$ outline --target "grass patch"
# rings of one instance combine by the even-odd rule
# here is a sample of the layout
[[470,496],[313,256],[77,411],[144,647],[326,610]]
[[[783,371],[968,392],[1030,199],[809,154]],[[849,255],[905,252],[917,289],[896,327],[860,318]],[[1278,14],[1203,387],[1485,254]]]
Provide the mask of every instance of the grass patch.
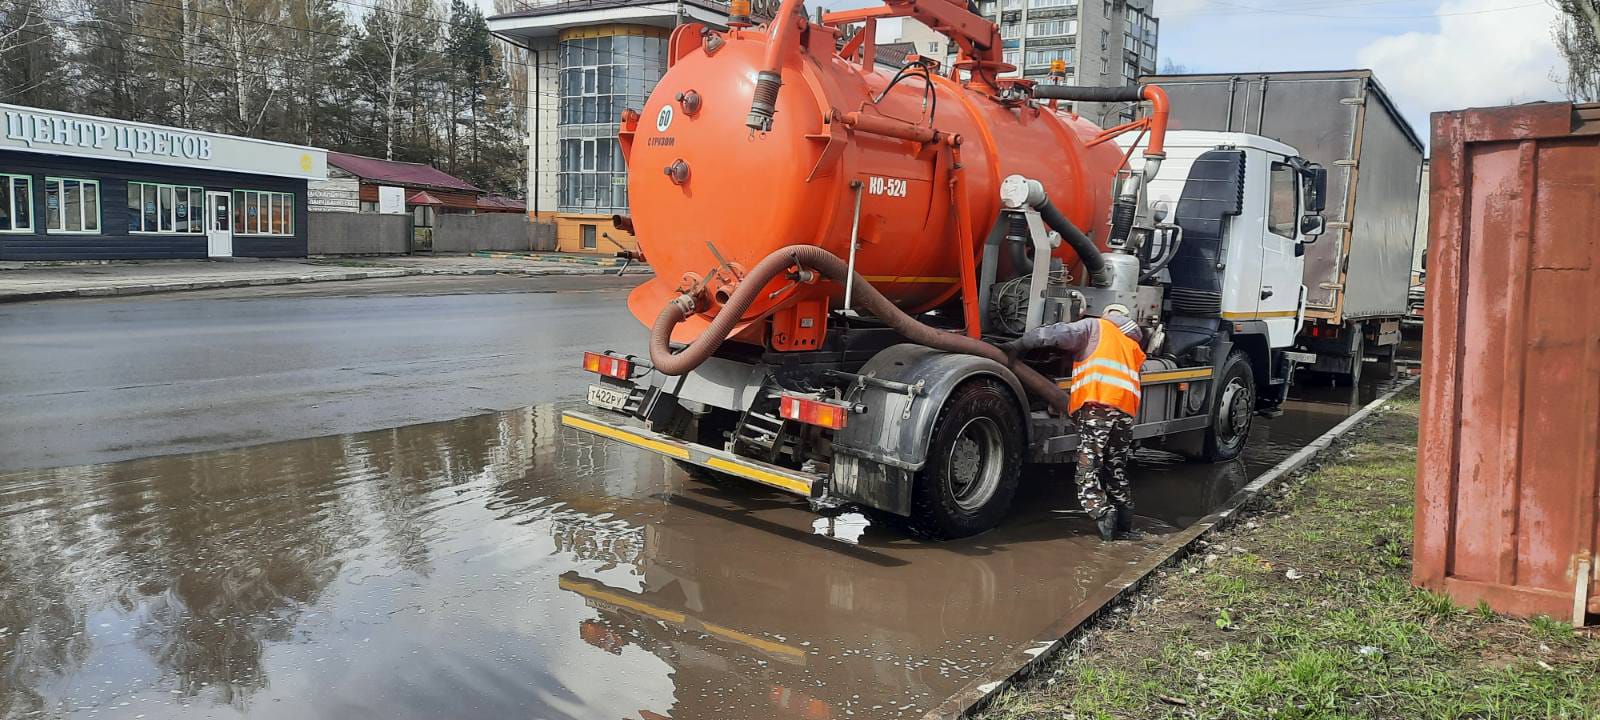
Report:
[[1180,564],[1159,573],[1127,612],[1110,616],[1022,686],[1006,692],[979,716],[983,720],[1197,718],[1600,718],[1600,640],[1549,617],[1522,621],[1498,616],[1486,608],[1462,609],[1446,597],[1410,586],[1417,404],[1415,390],[1399,397],[1333,449],[1321,469],[1289,482],[1281,493]]

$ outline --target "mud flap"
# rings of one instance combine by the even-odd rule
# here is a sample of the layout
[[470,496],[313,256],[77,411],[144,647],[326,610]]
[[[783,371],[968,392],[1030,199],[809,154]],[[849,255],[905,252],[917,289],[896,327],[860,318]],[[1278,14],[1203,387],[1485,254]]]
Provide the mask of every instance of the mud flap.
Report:
[[844,499],[903,516],[909,516],[911,509],[911,492],[914,480],[913,471],[838,452],[834,457],[833,474],[830,484],[830,494],[837,499]]

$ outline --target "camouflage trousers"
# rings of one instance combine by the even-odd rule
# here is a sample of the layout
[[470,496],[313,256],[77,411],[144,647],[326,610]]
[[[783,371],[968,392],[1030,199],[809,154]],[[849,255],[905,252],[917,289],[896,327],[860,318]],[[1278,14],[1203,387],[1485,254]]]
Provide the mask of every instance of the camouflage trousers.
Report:
[[1085,404],[1073,416],[1079,435],[1077,454],[1076,481],[1081,506],[1092,516],[1099,518],[1109,510],[1109,502],[1130,509],[1133,504],[1127,473],[1127,466],[1132,447],[1133,418],[1118,409],[1096,404]]

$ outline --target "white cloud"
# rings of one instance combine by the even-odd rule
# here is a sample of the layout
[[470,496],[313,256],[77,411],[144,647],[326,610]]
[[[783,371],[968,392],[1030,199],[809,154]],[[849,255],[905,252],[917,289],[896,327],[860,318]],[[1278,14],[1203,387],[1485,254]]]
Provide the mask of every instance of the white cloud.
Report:
[[1444,0],[1437,8],[1439,26],[1437,32],[1409,32],[1377,38],[1357,51],[1358,63],[1373,70],[1419,128],[1427,128],[1427,113],[1476,106],[1498,105],[1559,98],[1563,95],[1551,75],[1563,64],[1550,36],[1556,10],[1542,3],[1500,12],[1482,12],[1527,3],[1514,0]]
[[[1215,6],[1208,0],[1159,0],[1155,7],[1157,15],[1163,19],[1179,19],[1206,10],[1214,10]],[[1224,9],[1229,9],[1225,5]]]

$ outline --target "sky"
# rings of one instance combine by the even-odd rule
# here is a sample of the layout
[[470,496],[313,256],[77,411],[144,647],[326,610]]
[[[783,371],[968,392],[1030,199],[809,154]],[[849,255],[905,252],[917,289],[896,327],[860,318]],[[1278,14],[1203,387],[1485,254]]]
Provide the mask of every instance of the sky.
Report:
[[[1558,14],[1547,0],[1155,0],[1155,14],[1161,19],[1158,68],[1175,65],[1194,73],[1243,73],[1300,70],[1371,69],[1422,138],[1428,137],[1428,115],[1436,111],[1564,98],[1555,78],[1564,64],[1553,44],[1551,30]],[[873,3],[861,0],[823,0],[827,7],[857,7]]]

